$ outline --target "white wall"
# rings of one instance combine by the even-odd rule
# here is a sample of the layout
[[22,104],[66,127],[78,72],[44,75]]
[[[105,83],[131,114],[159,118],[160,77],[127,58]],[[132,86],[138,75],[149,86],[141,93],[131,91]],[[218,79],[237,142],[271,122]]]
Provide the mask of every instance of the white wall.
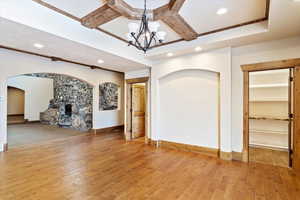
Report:
[[241,69],[241,65],[246,64],[250,64],[262,62],[281,60],[283,59],[300,58],[300,37],[295,37],[297,38],[292,38],[280,40],[261,43],[235,48],[232,49],[232,121],[232,145],[233,151],[242,152],[243,130],[243,77]]
[[0,67],[1,71],[0,76],[0,151],[2,150],[3,146],[7,141],[6,130],[7,130],[6,121],[7,106],[6,102],[7,92],[7,81],[9,77],[11,77],[22,74],[33,73],[54,73],[63,74],[75,77],[88,82],[94,86],[93,95],[94,96],[93,103],[93,128],[100,128],[123,125],[123,101],[120,110],[108,111],[99,111],[99,84],[105,82],[113,82],[120,85],[122,93],[120,97],[123,100],[123,93],[124,75],[112,72],[96,69],[94,70],[80,66],[62,62],[53,62],[48,59],[19,53],[14,53],[16,52],[0,49]]
[[[221,107],[221,122],[220,129],[221,137],[220,146],[222,151],[227,152],[231,152],[231,80],[231,52],[230,48],[226,48],[213,51],[195,54],[162,60],[155,63],[151,71],[151,112],[152,110],[151,119],[151,127],[152,133],[151,138],[154,140],[171,140],[173,139],[165,135],[170,133],[162,132],[160,120],[161,120],[160,112],[161,106],[161,96],[163,92],[159,84],[159,80],[169,74],[185,70],[208,71],[220,73],[220,85]],[[199,120],[192,116],[182,116],[177,113],[177,123],[187,124],[189,120]],[[192,94],[198,92],[193,90],[194,88],[185,87],[185,89],[188,94]],[[195,144],[194,138],[192,137],[189,139],[185,139],[185,144]],[[211,123],[210,119],[204,119],[203,123]],[[182,111],[185,105],[178,105]],[[193,134],[185,130],[185,135]],[[176,114],[175,110],[168,113]],[[197,141],[199,145],[201,141]],[[194,96],[191,96],[192,99]]]
[[24,114],[24,118],[29,120],[30,121],[35,121],[40,120],[40,112],[44,111],[48,108],[49,102],[53,97],[53,80],[51,79],[34,77],[26,76],[16,76],[8,79],[7,84],[9,86],[15,87],[21,89],[25,91],[25,99]]
[[[190,69],[211,70],[209,71],[220,72],[221,86],[221,150],[226,152],[233,151],[242,152],[243,136],[243,76],[240,65],[294,58],[300,58],[300,37],[294,37],[280,40],[254,44],[246,46],[231,48],[221,49],[213,51],[176,57],[158,61],[156,62],[151,70],[151,96],[152,94],[151,103],[151,120],[152,126],[151,138],[155,140],[159,140],[163,134],[161,131],[159,123],[160,119],[159,113],[160,105],[159,79],[168,74],[178,71]],[[185,119],[178,118],[178,122]],[[190,140],[190,144],[194,143]]]
[[219,83],[219,77],[218,73],[196,70],[185,70],[172,73],[164,77],[159,80],[160,100],[159,98],[160,106],[159,114],[160,118],[160,129],[161,133],[160,138],[162,140],[194,145],[218,149],[218,117],[219,89],[218,91]]
[[131,79],[145,77],[149,77],[150,75],[150,68],[148,69],[138,70],[126,72],[125,75],[125,79]]

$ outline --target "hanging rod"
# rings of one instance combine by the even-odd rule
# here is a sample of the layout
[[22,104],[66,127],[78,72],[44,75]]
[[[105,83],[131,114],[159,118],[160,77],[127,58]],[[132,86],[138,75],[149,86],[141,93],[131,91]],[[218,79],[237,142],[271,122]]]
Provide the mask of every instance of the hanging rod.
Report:
[[33,52],[28,51],[14,48],[6,46],[0,45],[0,48],[12,51],[14,51],[26,54],[37,56],[50,59],[50,60],[55,62],[56,61],[64,62],[82,66],[87,67],[91,69],[98,69],[113,72],[120,73],[124,74],[124,72],[122,72],[110,69],[104,68],[98,66],[90,65],[79,62],[74,61],[62,58],[53,56],[50,56]]

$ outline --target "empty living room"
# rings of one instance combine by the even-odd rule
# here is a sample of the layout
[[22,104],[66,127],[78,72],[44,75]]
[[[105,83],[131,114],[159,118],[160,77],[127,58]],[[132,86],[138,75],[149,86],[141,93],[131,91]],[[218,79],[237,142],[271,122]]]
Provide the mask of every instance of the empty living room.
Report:
[[300,0],[110,0],[0,0],[0,200],[300,200]]

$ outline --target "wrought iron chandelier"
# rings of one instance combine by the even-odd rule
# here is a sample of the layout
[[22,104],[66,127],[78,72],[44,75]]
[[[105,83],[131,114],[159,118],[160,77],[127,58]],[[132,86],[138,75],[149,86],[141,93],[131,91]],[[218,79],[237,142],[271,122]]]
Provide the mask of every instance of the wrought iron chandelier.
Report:
[[130,23],[128,24],[129,32],[127,35],[129,43],[128,45],[131,46],[131,45],[136,47],[137,49],[141,50],[145,53],[149,50],[155,45],[163,43],[164,40],[166,35],[166,32],[161,31],[157,31],[160,26],[161,25],[157,22],[149,22],[149,19],[147,15],[147,7],[146,0],[144,0],[144,9],[141,21],[139,26],[137,23]]

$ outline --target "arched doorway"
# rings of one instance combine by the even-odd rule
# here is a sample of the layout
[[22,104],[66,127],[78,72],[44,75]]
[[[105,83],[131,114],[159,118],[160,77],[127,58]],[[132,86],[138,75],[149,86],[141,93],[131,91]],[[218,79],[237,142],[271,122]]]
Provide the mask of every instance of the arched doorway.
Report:
[[24,116],[25,96],[25,91],[16,87],[8,86],[7,89],[7,120],[8,124],[24,123],[25,121]]
[[[93,126],[93,85],[74,77],[62,74],[48,73],[36,73],[32,74],[27,74],[10,77],[7,81],[7,85],[21,88],[25,92],[24,99],[24,123],[15,125],[8,125],[7,130],[7,138],[9,147],[17,147],[29,144],[34,144],[48,141],[87,133]],[[11,100],[7,99],[7,104],[9,104]]]

